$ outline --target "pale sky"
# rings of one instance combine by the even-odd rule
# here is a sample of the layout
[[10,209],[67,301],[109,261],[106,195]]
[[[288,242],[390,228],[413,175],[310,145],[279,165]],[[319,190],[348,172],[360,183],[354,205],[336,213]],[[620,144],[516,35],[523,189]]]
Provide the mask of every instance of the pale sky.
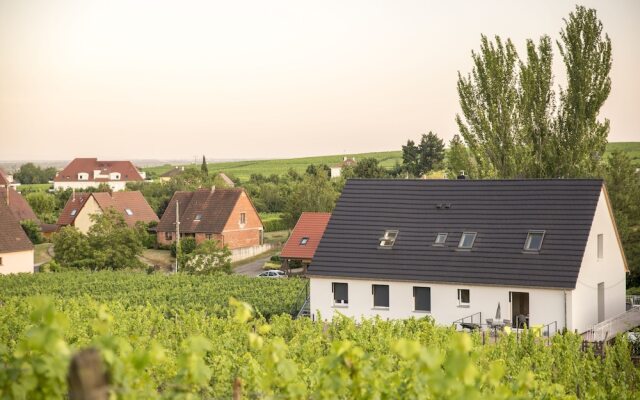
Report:
[[[271,158],[397,150],[406,140],[432,130],[448,141],[457,131],[454,118],[459,109],[456,87],[457,73],[471,71],[471,50],[479,47],[480,33],[513,38],[521,54],[526,39],[548,34],[555,40],[568,13],[574,9],[574,1],[329,1],[279,0],[239,1],[0,0],[0,160],[33,159],[67,159],[79,156],[107,159],[191,158],[205,153],[210,159]],[[596,9],[613,43],[612,92],[601,113],[612,121],[609,141],[639,141],[640,83],[640,0],[621,1],[587,1],[580,3]],[[556,48],[556,85],[563,82],[561,61]]]

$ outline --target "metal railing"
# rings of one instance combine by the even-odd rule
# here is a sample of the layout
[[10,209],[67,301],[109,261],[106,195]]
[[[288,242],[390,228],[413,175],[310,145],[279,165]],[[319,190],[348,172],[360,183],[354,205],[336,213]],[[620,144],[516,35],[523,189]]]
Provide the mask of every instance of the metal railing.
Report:
[[301,289],[297,296],[290,313],[296,319],[300,314],[302,310],[307,304],[309,300],[309,281],[308,280],[304,286]]
[[[464,324],[477,325],[479,329],[483,323],[482,320],[482,312],[477,312],[475,313],[464,317],[454,321],[451,324],[455,326]],[[477,322],[474,321],[477,316]]]
[[632,308],[623,313],[617,315],[609,319],[596,324],[588,331],[583,334],[583,335],[587,341],[605,341],[614,337],[619,333],[621,333],[640,325],[640,307],[632,307]]
[[[553,326],[553,335],[557,334],[558,332],[558,326],[557,321],[554,321],[550,323],[543,326],[541,334],[542,334],[544,338],[546,336],[547,340],[547,345],[550,345],[550,341],[552,334],[552,333],[551,327]],[[546,334],[545,333],[545,328],[546,330]]]

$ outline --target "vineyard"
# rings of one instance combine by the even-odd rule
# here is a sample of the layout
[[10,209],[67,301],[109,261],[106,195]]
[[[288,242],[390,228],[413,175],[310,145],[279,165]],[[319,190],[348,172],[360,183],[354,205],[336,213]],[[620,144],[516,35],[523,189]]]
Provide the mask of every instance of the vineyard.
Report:
[[[0,398],[33,399],[63,398],[68,390],[66,376],[71,358],[79,349],[98,348],[108,372],[110,389],[115,398],[130,399],[165,398],[231,398],[235,393],[239,398],[304,399],[530,399],[580,398],[597,399],[636,399],[640,394],[640,372],[631,363],[626,342],[621,340],[608,349],[605,359],[580,351],[581,339],[573,334],[555,335],[550,346],[532,335],[526,335],[519,341],[507,335],[494,345],[482,345],[480,336],[457,333],[452,328],[435,326],[429,318],[402,321],[366,320],[358,324],[345,317],[329,323],[316,323],[307,318],[292,320],[289,314],[272,312],[269,319],[256,315],[248,304],[227,297],[232,293],[246,300],[254,300],[258,309],[276,310],[278,303],[284,311],[285,301],[275,296],[293,297],[304,282],[287,280],[238,279],[234,277],[161,277],[121,273],[79,274],[66,273],[0,278]],[[30,296],[36,293],[48,293],[50,298]]]

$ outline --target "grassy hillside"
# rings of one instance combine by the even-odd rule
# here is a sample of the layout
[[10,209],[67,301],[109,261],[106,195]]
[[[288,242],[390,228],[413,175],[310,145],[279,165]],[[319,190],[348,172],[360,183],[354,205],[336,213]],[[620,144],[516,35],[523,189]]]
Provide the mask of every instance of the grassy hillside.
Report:
[[[217,172],[224,172],[235,176],[243,180],[247,180],[252,173],[261,173],[265,175],[275,174],[280,175],[284,174],[291,168],[300,173],[304,172],[308,165],[313,164],[326,164],[330,166],[341,161],[343,157],[342,155],[325,156],[285,159],[243,161],[212,163],[208,165],[210,173]],[[382,166],[390,168],[397,162],[402,162],[401,151],[389,151],[385,152],[364,153],[348,155],[360,159],[368,157],[374,157],[380,160]],[[640,142],[617,142],[608,144],[607,152],[618,149],[628,152],[634,161],[634,163],[640,167]],[[159,175],[169,170],[173,166],[167,165],[145,168],[143,169],[148,172],[153,172]]]

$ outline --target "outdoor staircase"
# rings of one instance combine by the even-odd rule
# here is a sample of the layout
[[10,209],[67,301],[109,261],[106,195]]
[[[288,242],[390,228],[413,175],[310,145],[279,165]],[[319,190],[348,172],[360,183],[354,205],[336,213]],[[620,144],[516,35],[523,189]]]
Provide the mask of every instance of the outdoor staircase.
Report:
[[595,325],[589,330],[583,334],[585,341],[592,342],[605,342],[614,338],[619,334],[623,333],[640,326],[640,305],[633,305],[627,311]]
[[302,317],[311,317],[310,304],[310,300],[309,283],[307,282],[298,295],[290,313],[294,319]]

